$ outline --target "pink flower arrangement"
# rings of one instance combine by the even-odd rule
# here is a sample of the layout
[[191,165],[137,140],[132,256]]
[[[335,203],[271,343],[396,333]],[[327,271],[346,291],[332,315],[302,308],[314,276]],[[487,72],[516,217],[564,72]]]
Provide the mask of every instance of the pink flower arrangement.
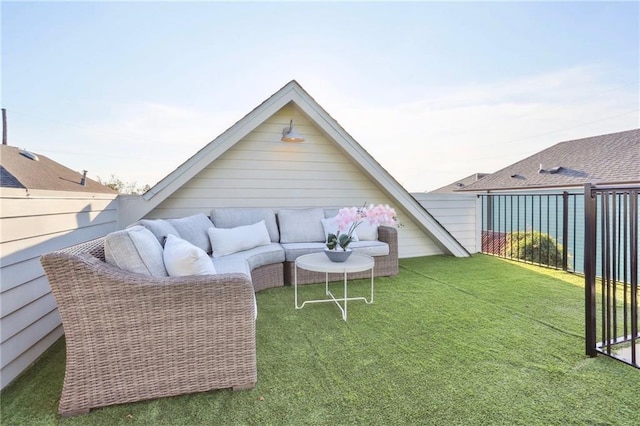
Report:
[[[373,205],[360,207],[341,208],[336,218],[336,223],[338,227],[337,235],[333,234],[329,234],[327,240],[327,248],[334,250],[339,246],[346,251],[347,246],[353,241],[352,234],[358,226],[366,219],[371,225],[380,226],[378,225],[397,226],[398,222],[395,210],[389,206],[380,204],[376,206]],[[343,234],[340,233],[346,230]]]

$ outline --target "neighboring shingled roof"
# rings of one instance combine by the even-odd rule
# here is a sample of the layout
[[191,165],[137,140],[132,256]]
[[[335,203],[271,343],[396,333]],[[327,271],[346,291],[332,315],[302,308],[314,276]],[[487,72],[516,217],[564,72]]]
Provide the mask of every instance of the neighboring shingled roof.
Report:
[[463,189],[482,178],[488,175],[488,173],[475,173],[471,175],[439,188],[428,192],[431,193],[452,193],[458,190]]
[[523,189],[582,186],[586,183],[601,184],[633,184],[640,183],[640,128],[627,131],[562,142],[489,175],[458,191],[483,191],[490,190]]
[[20,152],[27,152],[19,148],[6,145],[0,145],[0,162],[1,166],[0,181],[0,187],[9,188],[15,188],[80,192],[97,193],[117,193],[113,189],[87,178],[85,187],[81,184],[82,174],[72,170],[40,154],[35,154],[38,160],[31,159]]

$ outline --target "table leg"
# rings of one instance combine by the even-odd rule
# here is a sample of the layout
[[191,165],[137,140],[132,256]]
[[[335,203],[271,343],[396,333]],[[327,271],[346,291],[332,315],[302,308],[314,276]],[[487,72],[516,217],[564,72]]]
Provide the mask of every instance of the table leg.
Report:
[[347,274],[345,271],[344,276],[344,305],[343,320],[346,321],[347,321],[347,305],[348,301],[347,292]]
[[298,301],[297,282],[297,265],[294,265],[294,285],[295,303],[295,307],[296,309],[300,309],[300,307],[298,305]]
[[[371,296],[369,304],[373,303],[374,299],[374,269],[372,266],[371,273]],[[366,303],[366,300],[365,301]]]

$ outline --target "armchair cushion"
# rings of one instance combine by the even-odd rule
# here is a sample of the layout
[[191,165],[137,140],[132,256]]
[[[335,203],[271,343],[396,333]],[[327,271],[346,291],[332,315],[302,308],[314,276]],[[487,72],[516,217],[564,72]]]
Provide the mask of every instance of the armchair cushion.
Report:
[[105,239],[104,246],[105,258],[106,262],[128,272],[132,272],[151,276],[164,277],[168,276],[163,259],[163,250],[160,243],[151,231],[140,225],[136,225],[125,229],[108,234]]

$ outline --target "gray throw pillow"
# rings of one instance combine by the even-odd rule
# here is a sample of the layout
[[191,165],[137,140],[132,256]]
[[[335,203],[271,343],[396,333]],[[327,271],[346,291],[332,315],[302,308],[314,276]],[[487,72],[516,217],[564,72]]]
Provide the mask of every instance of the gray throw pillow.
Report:
[[181,237],[179,233],[174,226],[169,223],[165,220],[161,219],[141,219],[139,223],[143,226],[151,231],[161,244],[163,244],[165,239],[168,235],[173,235],[179,237]]
[[201,213],[195,215],[177,219],[167,219],[167,222],[171,225],[178,231],[179,237],[204,250],[206,253],[211,254],[212,250],[207,230],[214,225],[209,218]]

